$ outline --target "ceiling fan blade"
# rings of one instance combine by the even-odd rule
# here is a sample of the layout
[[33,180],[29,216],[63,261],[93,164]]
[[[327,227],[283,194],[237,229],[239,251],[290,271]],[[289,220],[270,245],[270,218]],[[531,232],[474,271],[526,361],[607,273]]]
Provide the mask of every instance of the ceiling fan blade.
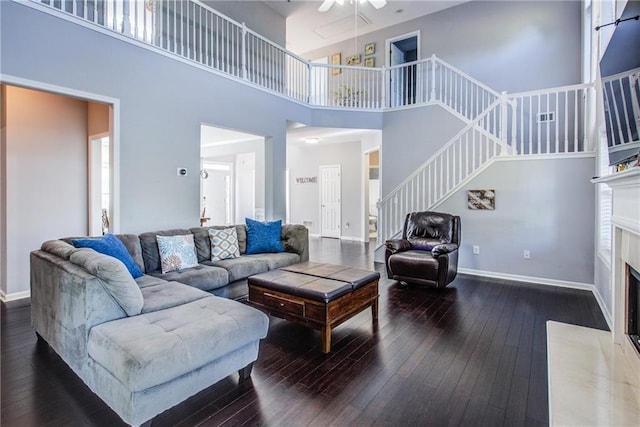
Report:
[[329,10],[333,5],[335,2],[335,0],[325,0],[320,6],[318,9],[319,12],[325,12]]
[[385,6],[387,2],[386,0],[367,0],[375,7],[373,8],[379,9]]

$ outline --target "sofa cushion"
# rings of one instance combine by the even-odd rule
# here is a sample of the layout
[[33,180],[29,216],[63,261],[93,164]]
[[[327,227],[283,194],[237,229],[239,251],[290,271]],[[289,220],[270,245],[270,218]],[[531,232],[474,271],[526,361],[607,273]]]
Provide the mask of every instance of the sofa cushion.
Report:
[[240,256],[237,234],[235,227],[232,227],[224,230],[209,229],[209,234],[211,249],[211,261],[220,261],[220,260],[236,258]]
[[195,267],[188,269],[170,272],[163,275],[159,270],[148,274],[169,281],[176,281],[185,284],[207,291],[227,285],[229,282],[229,273],[223,268],[200,264]]
[[205,365],[246,345],[265,337],[268,329],[268,317],[260,311],[235,301],[211,296],[171,308],[109,322],[96,326],[90,331],[88,345],[88,354],[95,361],[101,365],[130,390],[141,391],[169,381]]
[[258,260],[264,260],[267,264],[269,270],[280,268],[294,264],[300,263],[301,261],[300,255],[295,253],[283,252],[281,253],[273,253],[263,254],[247,255],[245,256]]
[[132,277],[124,264],[116,258],[91,250],[78,250],[70,255],[69,260],[73,263],[85,269],[90,273],[98,277],[104,284],[107,291],[129,316],[134,316],[140,314],[143,306],[143,296],[136,282]]
[[189,302],[211,296],[208,292],[203,291],[194,287],[177,282],[170,282],[159,280],[157,283],[140,288],[144,299],[144,304],[142,309],[142,313],[146,313],[169,308],[188,303]]
[[100,237],[92,237],[72,240],[73,246],[77,248],[90,248],[101,253],[115,258],[121,261],[126,267],[134,279],[139,277],[144,274],[137,265],[121,240],[112,234],[107,234]]
[[44,251],[60,257],[66,260],[68,260],[71,254],[79,250],[73,246],[65,241],[59,240],[49,240],[51,241],[46,241],[41,245],[41,249]]
[[138,235],[134,234],[117,234],[116,236],[124,245],[136,264],[140,269],[144,273],[145,269],[140,242]]
[[136,283],[137,283],[139,288],[142,289],[145,287],[149,286],[153,286],[158,284],[167,282],[167,281],[159,277],[157,277],[149,275],[144,275],[139,278],[135,279]]
[[247,243],[246,254],[271,253],[283,252],[284,248],[281,241],[281,233],[282,231],[281,220],[265,222],[256,221],[246,217],[247,235]]
[[146,232],[139,235],[140,243],[145,270],[144,271],[148,273],[158,271],[156,270],[161,270],[161,265],[159,251],[156,236],[159,235],[165,236],[184,235],[189,234],[190,230],[180,229],[171,229],[173,230],[168,230],[152,232]]
[[193,235],[189,233],[185,235],[167,236],[163,236],[159,235],[156,237],[160,256],[161,266],[162,273],[167,273],[172,271],[185,269],[194,267],[198,264],[194,242]]
[[228,271],[230,282],[246,278],[252,275],[268,271],[269,267],[268,262],[264,259],[247,255],[243,255],[238,258],[218,261],[214,262],[210,261],[203,262],[204,265],[210,265],[222,268]]

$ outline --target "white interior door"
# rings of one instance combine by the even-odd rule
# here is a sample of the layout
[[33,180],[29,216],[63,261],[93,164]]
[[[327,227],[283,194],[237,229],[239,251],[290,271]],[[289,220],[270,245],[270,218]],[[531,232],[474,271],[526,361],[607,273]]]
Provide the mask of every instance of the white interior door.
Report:
[[232,216],[231,213],[232,166],[229,164],[218,164],[204,163],[204,169],[207,173],[207,177],[202,182],[203,206],[206,208],[205,213],[205,217],[209,218],[207,224],[219,225],[230,224]]
[[110,139],[108,134],[104,134],[97,136],[91,136],[89,142],[89,235],[94,236],[100,236],[110,231],[109,220],[112,216],[110,212],[110,190],[111,172],[110,149]]
[[340,238],[341,210],[341,169],[340,165],[329,165],[327,166],[320,166],[320,204],[321,206],[320,219],[321,230],[320,231],[321,237],[327,237]]

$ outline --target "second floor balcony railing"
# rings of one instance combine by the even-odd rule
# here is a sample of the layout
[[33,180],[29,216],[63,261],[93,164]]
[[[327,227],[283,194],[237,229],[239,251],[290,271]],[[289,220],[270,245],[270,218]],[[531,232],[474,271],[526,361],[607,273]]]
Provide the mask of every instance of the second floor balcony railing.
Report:
[[500,95],[433,56],[427,59],[391,67],[380,68],[324,64],[309,61],[291,52],[197,0],[27,0],[68,14],[100,27],[131,38],[222,73],[228,74],[252,84],[295,100],[320,107],[370,109],[376,110],[422,104],[437,99],[471,120]]

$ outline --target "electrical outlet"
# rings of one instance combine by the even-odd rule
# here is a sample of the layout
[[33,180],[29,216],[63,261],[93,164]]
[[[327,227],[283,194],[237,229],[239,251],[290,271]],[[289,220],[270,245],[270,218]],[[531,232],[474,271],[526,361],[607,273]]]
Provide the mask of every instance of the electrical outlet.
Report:
[[530,251],[528,250],[524,250],[524,254],[523,255],[524,259],[530,259],[531,255],[530,256]]
[[474,245],[473,248],[473,254],[477,255],[480,254],[480,247],[478,245]]

